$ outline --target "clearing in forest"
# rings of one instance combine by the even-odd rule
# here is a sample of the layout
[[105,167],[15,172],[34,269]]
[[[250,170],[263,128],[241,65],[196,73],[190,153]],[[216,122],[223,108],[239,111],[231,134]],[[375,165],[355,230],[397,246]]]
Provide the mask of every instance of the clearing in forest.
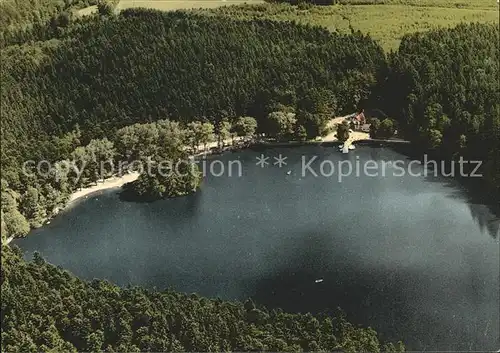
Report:
[[396,50],[404,34],[430,30],[439,27],[451,27],[463,22],[474,22],[499,23],[499,8],[496,0],[474,0],[470,1],[460,0],[337,0],[340,4],[329,6],[293,6],[286,4],[273,4],[267,3],[262,0],[164,0],[121,0],[118,5],[118,10],[141,7],[152,8],[163,10],[194,9],[200,13],[218,14],[243,19],[264,18],[282,21],[293,21],[321,26],[333,31],[338,31],[342,33],[349,33],[351,25],[354,29],[370,35],[381,44],[385,51]]
[[464,22],[499,23],[499,6],[496,0],[475,0],[466,2],[458,0],[371,0],[371,5],[369,0],[338,0],[344,4],[328,6],[291,6],[287,4],[263,4],[255,6],[238,6],[214,9],[200,10],[202,12],[218,13],[236,18],[266,18],[281,21],[293,21],[321,26],[333,31],[344,33],[350,33],[350,25],[354,29],[370,35],[381,44],[385,51],[396,50],[404,34],[425,31],[441,27],[452,27]]
[[139,8],[137,7],[152,8],[162,10],[196,9],[203,8],[215,8],[221,6],[238,5],[246,3],[249,4],[258,4],[264,2],[261,0],[121,0],[117,6],[118,10],[129,8]]

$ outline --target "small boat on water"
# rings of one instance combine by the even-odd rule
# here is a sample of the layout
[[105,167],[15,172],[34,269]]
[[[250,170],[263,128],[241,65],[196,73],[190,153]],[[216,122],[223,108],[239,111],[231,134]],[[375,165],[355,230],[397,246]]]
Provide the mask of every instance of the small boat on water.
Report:
[[317,279],[316,278],[315,283],[320,283],[324,281],[323,279]]
[[349,150],[354,150],[356,147],[353,145],[351,145],[347,148],[349,148]]
[[342,143],[340,146],[339,144],[339,149],[341,149],[341,151],[344,147],[344,146]]
[[287,175],[290,175],[292,173],[290,169],[287,173]]
[[345,144],[342,150],[342,154],[343,152],[344,154],[349,152],[349,147],[346,145]]

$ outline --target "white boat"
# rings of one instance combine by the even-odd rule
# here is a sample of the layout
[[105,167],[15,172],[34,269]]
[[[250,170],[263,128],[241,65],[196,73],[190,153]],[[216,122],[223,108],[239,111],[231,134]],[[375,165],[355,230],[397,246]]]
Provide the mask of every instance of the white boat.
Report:
[[354,150],[356,147],[353,145],[351,145],[347,148],[349,148],[349,150]]
[[315,283],[320,283],[324,281],[323,279],[319,279],[315,280]]
[[339,145],[339,149],[343,149],[344,145],[342,144],[343,145]]
[[287,175],[290,175],[291,174],[291,170],[290,169],[287,173]]
[[344,153],[344,154],[349,152],[349,149],[347,145],[344,145],[343,150],[342,148],[342,153]]

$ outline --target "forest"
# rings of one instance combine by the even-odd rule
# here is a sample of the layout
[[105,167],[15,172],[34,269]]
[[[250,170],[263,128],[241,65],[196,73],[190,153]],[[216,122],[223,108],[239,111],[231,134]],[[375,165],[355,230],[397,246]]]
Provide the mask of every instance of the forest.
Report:
[[[325,28],[332,32],[349,33],[354,29],[370,35],[387,53],[398,50],[402,37],[407,34],[430,31],[439,28],[451,28],[463,23],[490,23],[499,26],[498,5],[495,0],[476,0],[467,2],[454,0],[336,0],[334,5],[314,6],[312,0],[303,1],[289,0],[271,0],[265,3],[234,6],[221,6],[214,8],[202,8],[193,11],[203,14],[222,16],[241,19],[270,19],[274,21],[292,21],[302,24],[309,24]],[[149,1],[148,6],[161,8],[161,3]],[[121,5],[132,4],[132,0],[122,0]],[[290,5],[295,2],[299,5]]]
[[422,150],[427,151],[446,159],[457,159],[461,156],[466,160],[483,161],[482,174],[493,191],[492,201],[500,200],[500,128],[499,45],[499,27],[494,25],[463,24],[451,29],[442,29],[423,34],[416,34],[405,36],[398,51],[389,56],[389,72],[378,93],[381,98],[380,107],[388,114],[396,119],[403,134]]
[[[396,122],[400,135],[414,142],[415,149],[447,159],[465,158],[484,161],[482,172],[494,201],[500,199],[500,155],[499,26],[484,24],[470,24],[403,36],[399,50],[386,55],[379,44],[368,35],[353,30],[347,35],[311,25],[265,19],[236,19],[210,14],[130,9],[114,14],[107,5],[99,7],[99,13],[79,19],[71,10],[94,3],[38,1],[21,6],[16,1],[1,2],[3,19],[0,38],[2,62],[0,70],[1,128],[1,214],[2,242],[8,237],[21,237],[63,208],[74,190],[109,176],[95,173],[100,162],[142,159],[186,158],[187,149],[236,135],[250,136],[259,131],[280,139],[312,139],[322,134],[329,118],[369,108],[381,109]],[[381,347],[374,330],[357,328],[342,319],[269,311],[252,303],[231,303],[172,292],[130,288],[123,289],[103,281],[84,282],[63,270],[45,263],[38,255],[32,263],[25,262],[17,249],[2,245],[2,351],[83,351],[246,350],[295,351],[304,350],[395,351],[395,346]],[[187,193],[202,182],[195,176],[191,179],[171,180],[140,178],[135,186],[140,195],[166,197]],[[25,173],[21,166],[28,161],[48,161],[55,167],[43,175]],[[395,129],[391,119],[373,120],[372,136],[389,136]],[[89,164],[80,179],[68,167],[68,163]]]

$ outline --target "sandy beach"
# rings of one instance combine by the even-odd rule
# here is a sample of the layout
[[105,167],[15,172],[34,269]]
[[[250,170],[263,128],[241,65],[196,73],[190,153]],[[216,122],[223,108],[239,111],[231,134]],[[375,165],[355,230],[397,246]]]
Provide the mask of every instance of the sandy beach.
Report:
[[125,175],[121,177],[113,177],[106,179],[103,181],[98,181],[96,185],[90,186],[74,192],[70,197],[68,204],[76,200],[98,191],[114,188],[118,188],[123,186],[125,184],[131,182],[135,180],[139,177],[139,172],[132,172],[132,173]]

